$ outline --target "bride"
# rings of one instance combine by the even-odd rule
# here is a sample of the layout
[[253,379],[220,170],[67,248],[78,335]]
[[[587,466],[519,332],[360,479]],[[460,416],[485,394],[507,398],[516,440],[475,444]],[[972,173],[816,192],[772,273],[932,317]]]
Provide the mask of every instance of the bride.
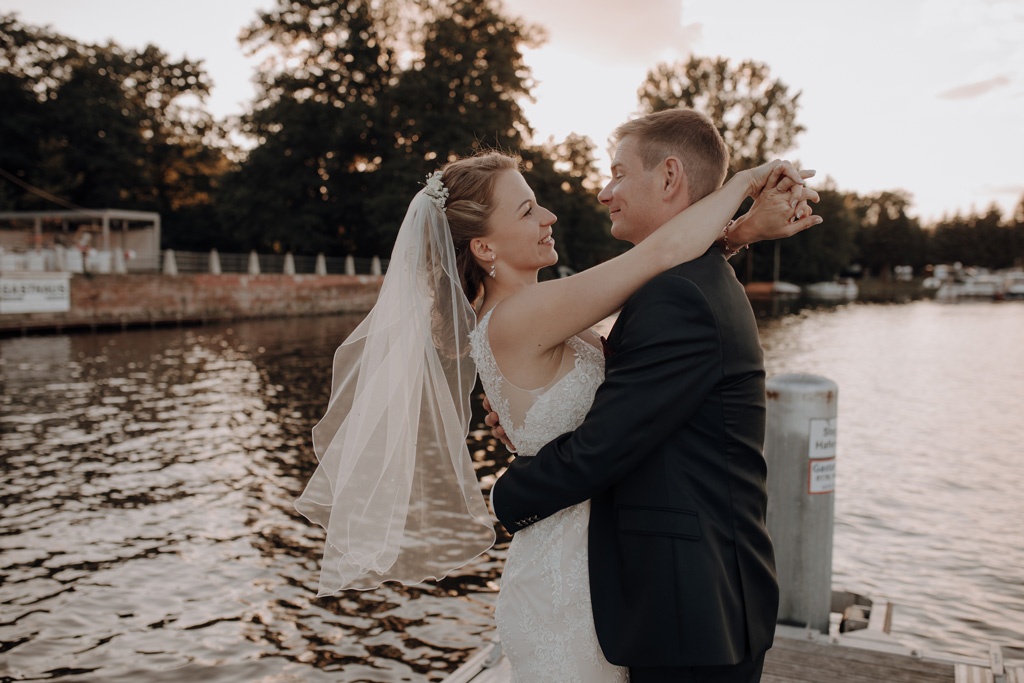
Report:
[[[319,464],[295,508],[327,531],[318,596],[333,595],[345,589],[374,589],[387,580],[410,584],[439,579],[486,551],[494,542],[494,529],[474,473],[466,443],[476,371],[520,457],[531,455],[553,438],[576,427],[583,420],[604,373],[601,339],[590,328],[616,311],[643,283],[670,267],[698,257],[723,236],[723,229],[746,196],[755,197],[753,211],[724,230],[725,248],[791,235],[817,222],[801,200],[814,194],[802,187],[802,175],[787,162],[773,162],[737,174],[722,187],[688,208],[625,254],[571,277],[538,283],[538,271],[558,261],[551,229],[557,217],[539,203],[511,156],[489,153],[452,162],[428,177],[425,187],[413,197],[398,235],[376,306],[335,353],[332,393],[327,412],[312,432]],[[586,562],[587,502],[546,519],[513,536],[495,612],[499,634],[517,680],[542,680],[530,666],[561,667],[541,674],[551,680],[617,681],[627,679],[627,671],[605,661],[594,634]]]

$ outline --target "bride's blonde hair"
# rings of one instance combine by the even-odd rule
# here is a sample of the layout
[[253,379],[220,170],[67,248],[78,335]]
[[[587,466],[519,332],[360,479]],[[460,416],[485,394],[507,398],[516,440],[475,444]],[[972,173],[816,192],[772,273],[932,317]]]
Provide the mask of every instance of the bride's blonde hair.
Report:
[[499,152],[489,151],[475,156],[459,159],[448,163],[442,170],[442,181],[448,192],[445,210],[456,255],[456,263],[464,292],[469,302],[475,302],[482,292],[483,282],[487,272],[475,259],[469,247],[470,240],[489,234],[487,222],[494,210],[494,186],[499,172],[507,170],[520,170],[520,158]]

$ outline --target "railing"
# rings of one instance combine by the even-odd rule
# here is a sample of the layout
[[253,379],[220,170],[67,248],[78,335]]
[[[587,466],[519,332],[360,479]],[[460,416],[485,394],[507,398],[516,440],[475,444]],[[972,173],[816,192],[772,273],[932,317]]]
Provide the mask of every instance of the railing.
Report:
[[61,249],[31,250],[16,253],[0,250],[0,272],[63,272],[96,274],[123,273],[163,273],[168,275],[201,273],[294,274],[317,274],[378,275],[386,272],[388,262],[377,257],[326,257],[322,255],[258,254],[254,251],[247,254],[208,252],[187,252],[167,250],[145,257],[113,251],[90,250],[84,253],[76,249]]
[[166,274],[209,273],[237,273],[260,274],[276,273],[297,274],[317,274],[378,275],[386,272],[388,261],[373,257],[326,257],[322,255],[262,254],[251,252],[247,254],[208,252],[187,252],[163,250],[158,270]]

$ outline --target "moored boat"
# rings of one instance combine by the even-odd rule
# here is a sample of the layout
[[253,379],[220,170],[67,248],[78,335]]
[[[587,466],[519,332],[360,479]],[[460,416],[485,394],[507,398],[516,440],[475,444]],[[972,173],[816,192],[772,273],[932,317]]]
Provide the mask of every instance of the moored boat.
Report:
[[1010,270],[1001,272],[991,273],[986,272],[968,276],[960,280],[948,280],[942,283],[937,292],[937,297],[941,300],[978,299],[992,299],[996,300],[1013,299],[1024,299],[1024,271],[1018,270]]
[[803,286],[803,292],[806,297],[812,299],[832,301],[836,300],[843,301],[849,301],[857,298],[859,291],[857,284],[851,279],[847,279],[843,281],[824,281]]
[[1005,274],[1003,284],[1002,299],[1024,299],[1024,270],[1014,270]]
[[791,297],[796,297],[800,295],[802,289],[797,285],[791,283],[780,281],[772,282],[751,282],[744,287],[749,298]]

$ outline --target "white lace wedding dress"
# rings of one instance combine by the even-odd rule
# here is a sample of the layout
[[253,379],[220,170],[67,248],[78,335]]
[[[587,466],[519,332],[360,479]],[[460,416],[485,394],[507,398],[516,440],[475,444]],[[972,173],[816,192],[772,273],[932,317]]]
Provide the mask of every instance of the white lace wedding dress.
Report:
[[[588,570],[588,529],[590,501],[563,510],[516,533],[509,547],[496,606],[496,621],[501,644],[512,668],[512,683],[608,683],[628,681],[628,670],[608,663],[601,652],[593,623]],[[485,315],[471,334],[471,349],[484,389],[520,457],[532,457],[550,440],[576,428],[584,419],[604,374],[603,351],[575,336],[567,341],[562,366],[547,387],[528,391],[512,385],[499,371],[489,343],[488,324],[492,311]]]

